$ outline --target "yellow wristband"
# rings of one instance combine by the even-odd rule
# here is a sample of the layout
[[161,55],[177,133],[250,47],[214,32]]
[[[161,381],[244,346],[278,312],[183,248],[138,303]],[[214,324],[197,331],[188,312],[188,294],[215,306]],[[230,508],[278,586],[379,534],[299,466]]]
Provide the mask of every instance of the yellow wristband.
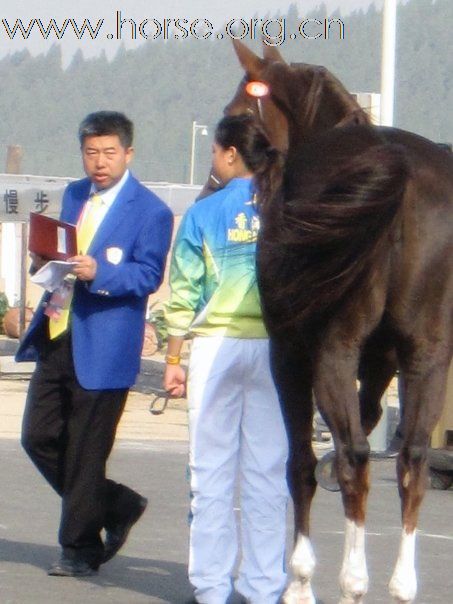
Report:
[[180,361],[181,359],[179,355],[166,355],[165,359],[167,364],[175,365],[180,364]]

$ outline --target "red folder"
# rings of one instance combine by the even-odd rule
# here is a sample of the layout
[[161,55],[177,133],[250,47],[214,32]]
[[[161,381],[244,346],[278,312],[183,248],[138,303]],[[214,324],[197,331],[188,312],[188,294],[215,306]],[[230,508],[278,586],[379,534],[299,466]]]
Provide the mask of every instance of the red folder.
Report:
[[30,215],[29,251],[34,253],[48,260],[66,260],[71,257],[77,255],[77,243],[76,226],[72,224],[61,221],[42,214],[31,212]]

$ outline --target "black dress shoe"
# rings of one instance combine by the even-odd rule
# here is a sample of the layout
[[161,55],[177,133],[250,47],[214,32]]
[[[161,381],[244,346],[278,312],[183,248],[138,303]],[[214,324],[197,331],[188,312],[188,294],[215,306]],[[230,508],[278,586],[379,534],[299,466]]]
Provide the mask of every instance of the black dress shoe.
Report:
[[61,556],[60,560],[52,564],[48,571],[48,576],[75,577],[80,577],[91,576],[97,573],[97,568],[92,567],[88,562],[81,560],[72,560]]
[[112,559],[124,544],[133,525],[137,522],[144,512],[147,506],[148,500],[144,497],[140,497],[137,507],[124,521],[118,523],[114,526],[106,529],[106,537],[104,547],[104,554],[102,560],[102,564]]

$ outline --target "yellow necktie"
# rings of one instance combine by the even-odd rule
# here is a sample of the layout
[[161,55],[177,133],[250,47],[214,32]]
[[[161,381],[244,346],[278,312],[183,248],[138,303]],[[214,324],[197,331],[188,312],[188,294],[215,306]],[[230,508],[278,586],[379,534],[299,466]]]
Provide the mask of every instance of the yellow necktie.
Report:
[[[99,195],[95,193],[90,198],[84,211],[80,222],[77,228],[77,238],[78,250],[81,255],[86,253],[98,227],[102,218],[102,199]],[[65,302],[65,307],[60,309],[59,314],[49,317],[49,331],[50,339],[54,339],[66,331],[68,327],[71,304],[75,279],[71,274],[64,285],[66,289]],[[61,296],[61,291],[56,294]],[[53,303],[51,298],[50,304]],[[70,291],[66,291],[69,287]],[[54,297],[55,293],[51,296]]]
[[97,229],[100,223],[102,211],[102,198],[96,193],[90,197],[89,204],[90,204],[82,217],[81,223],[78,227],[77,234],[77,242],[80,255],[86,253]]

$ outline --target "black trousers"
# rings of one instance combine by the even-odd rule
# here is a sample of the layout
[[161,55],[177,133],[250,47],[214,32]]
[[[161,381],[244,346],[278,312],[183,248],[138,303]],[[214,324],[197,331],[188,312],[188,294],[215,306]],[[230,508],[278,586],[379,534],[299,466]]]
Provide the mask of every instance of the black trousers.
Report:
[[79,384],[75,374],[72,356],[70,334],[68,333],[53,341],[47,340],[30,383],[22,426],[22,444],[32,460],[49,483],[62,498],[62,508],[59,535],[59,541],[67,558],[84,560],[96,568],[102,558],[103,546],[100,531],[126,519],[138,504],[139,494],[125,486],[106,479],[105,466],[113,444],[117,426],[124,408],[128,390],[85,390]]

